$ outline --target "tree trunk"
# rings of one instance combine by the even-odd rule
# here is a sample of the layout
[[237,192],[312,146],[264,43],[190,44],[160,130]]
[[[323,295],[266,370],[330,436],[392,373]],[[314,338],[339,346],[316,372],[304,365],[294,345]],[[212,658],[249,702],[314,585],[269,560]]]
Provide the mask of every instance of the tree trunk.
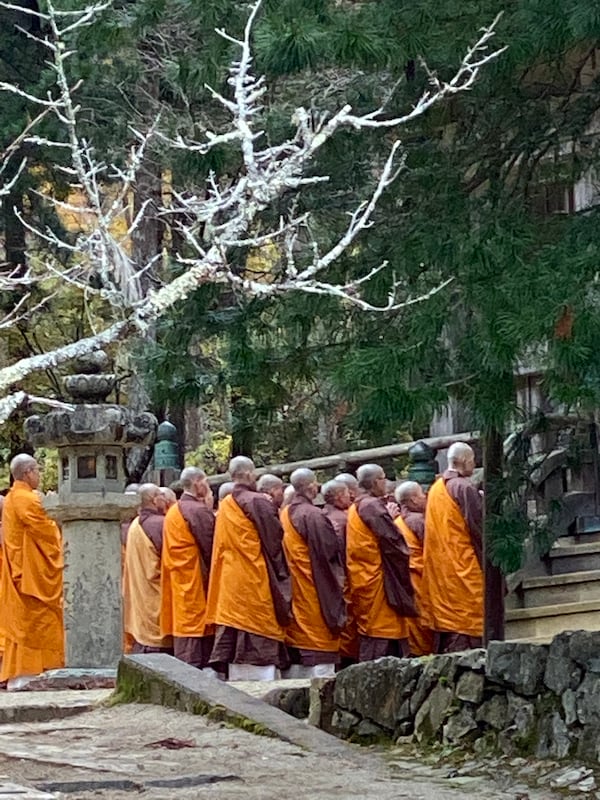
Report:
[[483,436],[484,452],[485,494],[484,533],[484,638],[485,644],[492,640],[504,640],[504,607],[505,583],[501,570],[491,562],[493,518],[502,514],[502,496],[499,490],[503,479],[503,436],[499,430],[492,427]]

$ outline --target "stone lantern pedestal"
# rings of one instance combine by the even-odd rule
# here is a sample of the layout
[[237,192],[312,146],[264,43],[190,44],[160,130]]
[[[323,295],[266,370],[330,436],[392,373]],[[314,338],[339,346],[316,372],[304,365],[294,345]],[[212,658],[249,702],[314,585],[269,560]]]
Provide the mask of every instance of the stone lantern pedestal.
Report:
[[48,514],[61,525],[65,562],[64,581],[64,613],[66,644],[66,667],[71,668],[98,669],[115,667],[121,655],[123,638],[121,588],[121,552],[120,523],[135,516],[137,496],[123,494],[126,478],[124,469],[126,450],[134,446],[147,446],[153,442],[157,421],[151,414],[135,415],[124,406],[82,401],[103,399],[114,386],[114,375],[90,374],[106,357],[101,353],[79,365],[88,372],[66,378],[65,385],[77,403],[73,410],[59,410],[31,417],[25,423],[26,434],[32,445],[58,448],[59,493],[45,497],[44,504]]
[[64,588],[65,655],[67,667],[100,669],[115,667],[123,651],[123,638],[121,580],[122,564],[120,530],[120,521],[134,517],[137,503],[137,495],[91,493],[68,496],[64,493],[45,498],[44,505],[49,515],[61,525],[65,565]]

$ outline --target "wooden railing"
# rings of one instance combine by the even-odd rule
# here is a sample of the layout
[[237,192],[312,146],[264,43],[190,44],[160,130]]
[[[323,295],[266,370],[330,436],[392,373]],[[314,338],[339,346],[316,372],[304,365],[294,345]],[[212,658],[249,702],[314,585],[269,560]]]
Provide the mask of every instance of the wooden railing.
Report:
[[[257,469],[257,475],[269,473],[281,477],[288,477],[296,468],[305,467],[314,470],[333,470],[337,472],[353,471],[362,464],[369,463],[376,463],[380,460],[406,455],[415,442],[411,441],[361,450],[351,451],[314,458],[279,464],[271,465]],[[456,442],[472,443],[479,440],[479,432],[465,432],[452,435],[420,439],[435,451],[446,449]],[[231,479],[229,473],[209,477],[209,483],[213,486],[217,486]]]

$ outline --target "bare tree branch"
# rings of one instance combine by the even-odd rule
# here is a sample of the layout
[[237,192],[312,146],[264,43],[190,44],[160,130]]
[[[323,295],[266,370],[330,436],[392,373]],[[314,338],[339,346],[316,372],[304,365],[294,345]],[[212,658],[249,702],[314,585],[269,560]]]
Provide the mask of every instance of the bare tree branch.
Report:
[[[253,3],[241,41],[220,30],[216,32],[237,47],[240,54],[230,67],[227,94],[209,90],[229,118],[221,131],[204,130],[205,141],[186,141],[181,135],[172,139],[160,130],[160,114],[145,133],[131,126],[134,142],[124,169],[98,159],[93,144],[80,136],[79,107],[74,97],[81,83],[69,76],[69,61],[75,53],[77,34],[109,8],[109,3],[96,3],[77,11],[61,12],[48,0],[43,13],[26,10],[43,20],[51,35],[37,40],[46,49],[56,80],[55,91],[38,98],[14,84],[0,82],[0,91],[14,93],[41,109],[35,122],[50,113],[61,123],[65,139],[48,140],[27,128],[0,161],[0,174],[23,140],[31,147],[68,149],[71,164],[63,169],[82,201],[45,199],[83,220],[77,241],[64,240],[49,230],[37,230],[31,223],[21,220],[40,240],[71,255],[71,262],[64,268],[48,261],[47,269],[88,296],[92,277],[99,286],[98,293],[111,304],[117,321],[89,337],[47,353],[32,356],[0,370],[0,393],[5,393],[33,372],[55,367],[72,358],[146,330],[176,304],[188,298],[201,284],[222,284],[248,296],[271,297],[294,291],[332,296],[346,304],[370,312],[394,312],[425,301],[448,286],[452,277],[412,297],[403,282],[392,279],[386,304],[375,306],[360,294],[369,281],[387,266],[383,263],[350,280],[333,284],[327,277],[330,266],[352,247],[361,233],[373,225],[374,213],[386,189],[397,179],[404,165],[400,141],[393,142],[370,195],[357,205],[342,236],[321,254],[322,244],[311,236],[310,214],[290,214],[271,230],[264,230],[263,214],[284,196],[299,195],[305,187],[329,181],[329,176],[308,174],[321,147],[341,130],[400,129],[447,97],[470,89],[482,68],[505,50],[490,48],[498,18],[481,35],[462,60],[452,78],[446,83],[428,69],[430,87],[407,114],[389,119],[384,106],[358,116],[348,104],[332,114],[318,114],[299,106],[292,116],[296,131],[289,139],[270,145],[263,134],[263,100],[267,89],[265,79],[253,73],[252,32],[262,1]],[[183,272],[144,294],[140,278],[161,256],[157,253],[146,265],[131,262],[131,237],[149,211],[150,201],[143,202],[135,218],[127,223],[125,234],[115,234],[117,224],[126,219],[128,198],[148,154],[148,148],[157,136],[166,147],[204,155],[215,146],[238,149],[244,167],[236,178],[211,174],[205,187],[185,192],[172,188],[170,203],[156,212],[179,233],[187,249],[175,255]],[[266,277],[232,268],[232,254],[238,249],[254,251],[269,243],[275,243],[281,264]],[[37,278],[35,274],[0,276],[1,290],[31,285]],[[19,393],[10,395],[0,405],[0,422],[15,404]],[[22,321],[24,312],[22,299],[4,323]],[[20,6],[0,1],[0,7],[23,10]]]

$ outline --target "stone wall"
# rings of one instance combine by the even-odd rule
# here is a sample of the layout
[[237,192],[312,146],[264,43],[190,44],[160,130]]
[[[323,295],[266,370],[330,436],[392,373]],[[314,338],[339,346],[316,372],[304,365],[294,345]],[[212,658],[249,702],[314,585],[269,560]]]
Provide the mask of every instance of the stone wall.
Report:
[[506,753],[560,759],[572,756],[595,762],[600,761],[600,632],[577,631],[561,633],[548,645],[493,641],[487,650],[415,659],[386,658],[349,667],[328,681],[315,682],[311,691],[311,722],[339,736],[357,741],[396,740],[400,737],[413,736],[420,744],[441,741],[450,745],[471,746],[480,753],[498,749]]

